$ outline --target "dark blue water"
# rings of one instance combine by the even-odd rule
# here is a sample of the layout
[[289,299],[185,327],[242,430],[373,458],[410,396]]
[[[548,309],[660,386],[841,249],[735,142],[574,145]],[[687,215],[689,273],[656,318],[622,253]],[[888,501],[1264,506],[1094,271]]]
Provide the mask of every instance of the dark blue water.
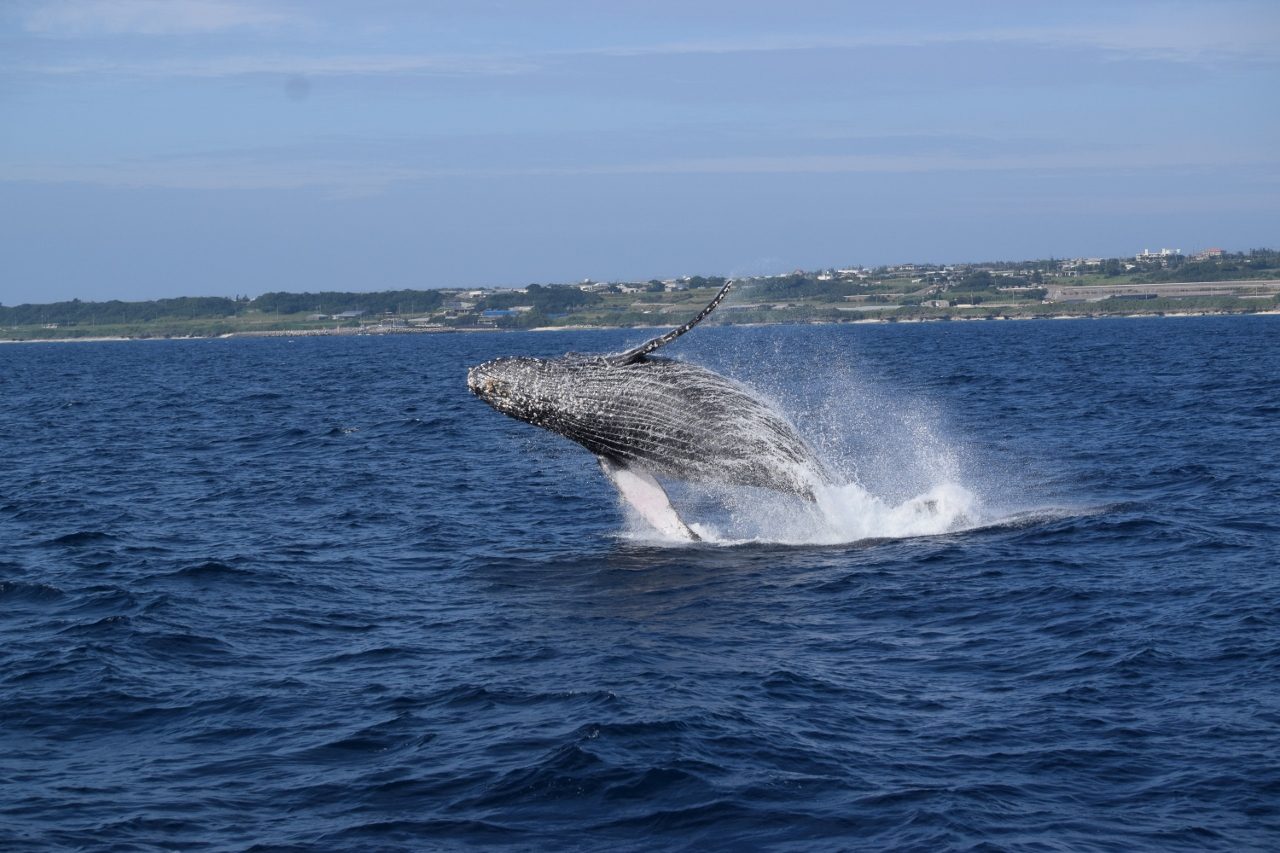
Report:
[[[1262,317],[696,330],[672,352],[728,371],[778,399],[836,466],[867,489],[861,503],[816,535],[800,510],[765,496],[676,495],[691,519],[734,543],[665,548],[638,536],[585,451],[492,411],[465,392],[464,367],[499,354],[621,349],[644,334],[614,332],[0,346],[0,849],[415,850],[501,844],[510,849],[722,849],[1259,850],[1280,848],[1280,319]],[[964,504],[940,535],[912,536],[897,511],[935,487]],[[832,544],[843,525],[858,541]]]

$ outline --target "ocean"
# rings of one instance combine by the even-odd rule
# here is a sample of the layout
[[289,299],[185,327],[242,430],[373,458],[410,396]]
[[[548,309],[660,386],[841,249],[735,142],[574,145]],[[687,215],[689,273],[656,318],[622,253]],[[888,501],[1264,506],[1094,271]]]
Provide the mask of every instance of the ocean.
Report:
[[623,509],[592,458],[575,444],[498,414],[466,391],[466,367],[499,355],[616,351],[645,339],[646,330],[8,345],[0,348],[0,835],[1,850],[830,850],[1278,850],[1280,839],[1280,317],[1207,317],[782,327],[701,327],[666,350],[746,383],[786,413],[842,480],[820,504],[748,489],[674,485],[674,504],[707,541],[686,546],[659,540]]

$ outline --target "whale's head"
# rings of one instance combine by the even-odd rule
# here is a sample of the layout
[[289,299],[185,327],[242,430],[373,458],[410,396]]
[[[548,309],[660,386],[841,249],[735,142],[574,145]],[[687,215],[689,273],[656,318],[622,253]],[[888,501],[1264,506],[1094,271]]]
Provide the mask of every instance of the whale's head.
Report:
[[528,357],[502,357],[480,364],[469,369],[467,378],[468,390],[500,412],[523,421],[539,424],[563,408],[567,397],[571,396],[572,370],[568,359],[548,359]]

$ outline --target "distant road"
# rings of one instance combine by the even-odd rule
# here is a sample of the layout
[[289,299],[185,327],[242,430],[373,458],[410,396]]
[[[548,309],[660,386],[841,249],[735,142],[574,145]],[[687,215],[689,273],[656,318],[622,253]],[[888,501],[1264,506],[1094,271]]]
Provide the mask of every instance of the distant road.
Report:
[[1268,296],[1280,293],[1280,279],[1199,282],[1176,282],[1149,284],[1129,284],[1076,286],[1052,284],[1047,285],[1047,300],[1053,302],[1078,301],[1092,301],[1115,297],[1150,296],[1154,298],[1198,297],[1211,296]]

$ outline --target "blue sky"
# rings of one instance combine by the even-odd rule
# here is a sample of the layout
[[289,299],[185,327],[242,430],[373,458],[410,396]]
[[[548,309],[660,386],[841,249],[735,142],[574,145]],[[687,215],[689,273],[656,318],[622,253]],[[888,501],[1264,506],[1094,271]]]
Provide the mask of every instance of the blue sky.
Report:
[[626,2],[291,2],[287,0],[9,0],[0,6],[0,303],[335,289],[362,290],[771,272],[845,264],[1131,254],[1144,248],[1280,247],[1280,3],[1266,2]]

